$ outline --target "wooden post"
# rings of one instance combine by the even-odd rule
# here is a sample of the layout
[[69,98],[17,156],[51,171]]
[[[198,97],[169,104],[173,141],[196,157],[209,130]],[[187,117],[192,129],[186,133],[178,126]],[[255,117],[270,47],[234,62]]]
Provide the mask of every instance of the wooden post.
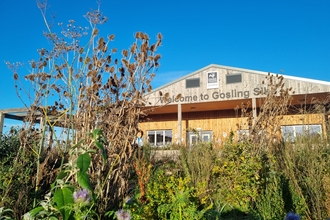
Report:
[[252,98],[252,105],[253,119],[253,124],[255,124],[257,116],[257,111],[256,98]]
[[0,113],[0,134],[2,134],[3,130],[5,115],[5,113],[1,112]]
[[182,139],[182,107],[180,102],[178,105],[178,141],[179,139],[178,143],[181,143]]

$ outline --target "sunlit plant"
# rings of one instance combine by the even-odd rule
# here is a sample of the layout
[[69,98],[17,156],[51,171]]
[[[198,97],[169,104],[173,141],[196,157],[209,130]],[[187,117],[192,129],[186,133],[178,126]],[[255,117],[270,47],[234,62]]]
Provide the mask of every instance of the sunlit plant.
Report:
[[[101,153],[90,154],[91,167],[77,178],[69,178],[70,184],[76,186],[88,176],[90,183],[93,187],[92,192],[97,199],[94,205],[100,213],[118,206],[119,202],[126,196],[130,166],[130,162],[136,148],[135,140],[138,129],[139,119],[145,115],[142,107],[146,105],[143,95],[152,89],[151,82],[159,65],[160,54],[155,53],[162,42],[162,35],[158,33],[156,43],[150,44],[150,39],[147,34],[140,32],[135,33],[135,40],[128,50],[124,49],[120,55],[116,55],[117,49],[110,47],[116,36],[111,34],[106,37],[100,36],[98,27],[106,22],[107,18],[100,11],[100,7],[96,10],[88,12],[85,16],[89,24],[88,28],[77,26],[74,20],[69,20],[68,24],[59,23],[59,27],[63,30],[58,34],[46,19],[47,1],[38,1],[38,6],[46,23],[47,31],[43,33],[51,44],[50,49],[43,48],[39,50],[40,59],[30,61],[29,73],[22,77],[30,82],[30,88],[25,88],[21,82],[20,65],[7,62],[9,68],[13,71],[16,84],[17,92],[23,101],[27,101],[21,92],[25,92],[30,104],[25,103],[28,110],[24,132],[21,136],[22,147],[31,149],[40,158],[47,157],[55,148],[60,158],[52,164],[47,164],[48,160],[36,159],[37,172],[34,184],[35,194],[39,195],[42,187],[47,191],[47,186],[40,183],[54,181],[54,175],[50,177],[47,173],[60,173],[65,170],[67,164],[72,165],[75,156],[79,158],[83,152],[97,151]],[[40,139],[33,145],[29,144],[31,129],[40,121]],[[59,127],[64,129],[60,135],[54,130]],[[89,135],[95,130],[102,131],[102,135],[97,134]],[[33,206],[37,206],[38,200],[37,196]],[[87,42],[83,46],[81,42]],[[105,147],[101,149],[101,145]]]

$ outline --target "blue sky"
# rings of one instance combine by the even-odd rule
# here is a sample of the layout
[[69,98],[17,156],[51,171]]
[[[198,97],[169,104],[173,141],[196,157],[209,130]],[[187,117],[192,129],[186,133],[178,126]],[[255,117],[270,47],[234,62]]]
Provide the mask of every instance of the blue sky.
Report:
[[[330,81],[330,1],[326,0],[232,0],[175,0],[156,1],[152,0],[122,0],[118,1],[102,0],[101,10],[109,19],[107,23],[100,28],[102,35],[116,34],[116,38],[113,46],[120,50],[127,48],[133,43],[133,36],[135,32],[142,31],[148,34],[151,39],[155,39],[158,32],[163,34],[163,44],[158,51],[162,56],[161,66],[153,83],[154,88],[169,82],[208,65],[212,63],[222,65],[278,73],[283,70],[284,74],[321,80]],[[34,0],[22,0],[18,1],[0,0],[0,27],[1,31],[0,40],[0,69],[1,73],[0,88],[0,109],[22,107],[23,105],[16,96],[12,74],[3,61],[28,63],[29,60],[38,59],[37,49],[50,46],[42,34],[46,29],[40,12]],[[70,19],[74,19],[80,26],[89,26],[83,16],[88,10],[97,8],[96,0],[49,0],[48,14],[56,15],[55,23],[61,22],[66,23]],[[20,72],[22,76],[28,71],[24,69]]]

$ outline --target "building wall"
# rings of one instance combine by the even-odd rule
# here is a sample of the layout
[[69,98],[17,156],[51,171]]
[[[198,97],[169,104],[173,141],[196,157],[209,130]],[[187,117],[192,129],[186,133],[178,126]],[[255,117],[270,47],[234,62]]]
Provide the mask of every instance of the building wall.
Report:
[[[148,101],[147,107],[159,106],[158,110],[149,115],[150,121],[140,122],[140,127],[146,135],[148,131],[153,130],[172,129],[172,142],[176,142],[181,132],[183,138],[187,138],[187,133],[192,128],[204,131],[212,131],[213,141],[223,143],[228,137],[231,131],[236,134],[237,130],[247,130],[249,126],[247,118],[242,116],[240,110],[234,110],[236,106],[242,103],[250,102],[249,108],[253,107],[247,112],[253,112],[253,116],[257,119],[264,98],[270,90],[268,86],[284,89],[292,90],[292,99],[290,105],[313,105],[313,98],[323,98],[328,96],[330,91],[330,82],[321,81],[297,77],[273,74],[258,71],[215,65],[210,65],[188,75],[156,89],[152,91],[145,96]],[[326,129],[324,117],[322,114],[307,114],[303,115],[293,111],[289,114],[278,118],[280,125],[295,127],[302,129],[301,125],[321,125],[324,133]],[[178,131],[178,112],[182,117],[182,122],[181,131]]]
[[[187,140],[187,132],[193,129],[200,129],[203,131],[212,131],[212,141],[221,144],[225,142],[231,132],[233,132],[237,138],[237,131],[241,129],[246,130],[249,128],[247,117],[240,117],[232,110],[230,111],[214,111],[206,112],[184,113],[182,117],[182,135],[185,143]],[[176,143],[178,140],[177,138],[179,133],[178,128],[177,114],[166,114],[164,115],[150,115],[148,120],[139,124],[140,129],[144,131],[144,135],[146,138],[147,131],[154,130],[172,130],[172,137],[173,135],[172,143]],[[321,125],[323,134],[326,130],[324,114],[295,114],[293,115],[286,115],[280,118],[279,119],[281,125]]]
[[[168,104],[187,103],[202,103],[214,101],[222,101],[257,98],[263,97],[267,89],[267,81],[266,77],[270,78],[271,76],[273,82],[278,82],[280,77],[284,77],[284,88],[292,88],[296,95],[301,94],[309,94],[330,92],[330,83],[289,76],[280,76],[276,74],[272,74],[268,75],[268,73],[264,72],[225,67],[215,65],[211,65],[207,67],[192,73],[183,78],[164,86],[154,90],[147,95],[148,99],[152,106],[160,104],[162,97],[160,94],[169,94]],[[217,73],[218,79],[216,87],[209,87],[207,80],[207,73]],[[197,79],[195,78],[200,78],[200,85],[195,88],[186,88],[186,80]],[[241,75],[241,82],[228,84],[226,81],[226,76]],[[180,94],[181,98],[177,99],[175,97]]]

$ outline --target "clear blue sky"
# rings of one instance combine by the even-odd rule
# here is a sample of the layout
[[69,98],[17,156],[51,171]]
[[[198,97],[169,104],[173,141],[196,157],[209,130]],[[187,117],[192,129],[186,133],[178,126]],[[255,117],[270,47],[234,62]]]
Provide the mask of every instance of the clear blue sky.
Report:
[[[284,69],[284,74],[321,80],[330,81],[330,0],[204,0],[165,0],[161,1],[149,0],[102,0],[101,10],[109,19],[107,23],[101,27],[101,35],[106,36],[112,33],[117,35],[113,46],[120,50],[127,48],[132,44],[134,33],[138,31],[146,32],[153,40],[159,31],[163,34],[163,44],[158,51],[162,55],[161,66],[153,83],[154,88],[213,63],[223,65],[279,73]],[[0,69],[1,73],[0,88],[0,109],[19,107],[23,106],[17,97],[15,91],[12,73],[5,64],[4,60],[14,62],[18,61],[28,63],[29,60],[38,59],[37,48],[48,47],[48,43],[43,36],[43,31],[46,30],[41,14],[34,0],[0,0],[0,49]],[[96,0],[49,0],[49,13],[56,15],[55,23],[60,22],[66,24],[69,19],[74,19],[80,26],[89,26],[83,15],[92,8],[97,9]],[[20,73],[25,75],[24,69]]]

